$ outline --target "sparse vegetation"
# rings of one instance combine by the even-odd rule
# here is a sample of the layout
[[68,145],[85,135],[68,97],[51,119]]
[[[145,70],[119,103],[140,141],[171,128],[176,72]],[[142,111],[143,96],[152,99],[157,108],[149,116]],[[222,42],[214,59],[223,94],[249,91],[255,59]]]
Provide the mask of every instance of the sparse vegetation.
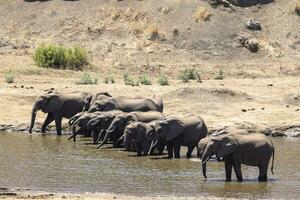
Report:
[[35,52],[34,59],[37,65],[37,66],[41,67],[59,69],[66,69],[79,70],[83,68],[84,66],[88,64],[88,59],[87,52],[82,48],[77,46],[75,47],[70,48],[66,48],[62,46],[58,46],[50,44],[48,45],[42,44],[37,48]]
[[212,14],[207,8],[203,7],[199,7],[194,14],[194,18],[196,22],[206,21],[209,20]]
[[196,69],[194,68],[189,68],[185,69],[179,72],[178,78],[184,82],[188,82],[190,80],[197,80],[197,82],[202,82],[201,79],[200,75]]
[[152,85],[151,79],[146,75],[144,75],[139,78],[141,84],[144,85]]
[[134,80],[134,78],[133,78],[127,74],[125,74],[123,78],[125,85],[138,86],[139,86],[140,82],[139,84],[139,80]]
[[219,73],[213,78],[216,80],[223,80],[224,79],[224,75],[222,70],[219,70]]
[[13,83],[15,78],[15,76],[10,72],[8,73],[4,76],[4,78],[6,83]]
[[93,85],[98,83],[98,79],[93,77],[88,73],[84,73],[81,77],[79,81],[76,82],[76,84],[81,85]]
[[300,0],[298,0],[295,5],[295,11],[300,17]]
[[169,84],[168,79],[165,75],[161,74],[158,78],[158,84],[162,86],[170,85]]
[[135,23],[132,28],[131,33],[134,35],[138,35],[143,33],[144,28],[142,24],[140,23]]
[[115,81],[113,77],[105,77],[104,82],[106,84],[110,84],[111,82],[111,84],[115,83]]
[[159,34],[158,29],[156,25],[150,25],[152,26],[148,27],[147,31],[147,35],[150,37],[147,39],[151,40],[155,40],[159,39]]

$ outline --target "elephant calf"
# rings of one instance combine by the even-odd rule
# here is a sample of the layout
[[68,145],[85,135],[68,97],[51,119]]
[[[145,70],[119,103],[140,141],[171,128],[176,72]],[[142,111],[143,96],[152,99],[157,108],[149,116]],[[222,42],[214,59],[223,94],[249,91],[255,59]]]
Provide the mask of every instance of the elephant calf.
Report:
[[190,158],[193,150],[198,144],[199,141],[207,135],[207,128],[202,118],[191,116],[183,119],[176,118],[172,118],[168,117],[163,120],[158,121],[148,129],[146,135],[147,139],[154,141],[161,139],[166,142],[168,151],[168,157],[172,159],[174,151],[175,158],[180,158],[180,150],[181,146],[188,146],[187,158]]
[[126,126],[124,133],[124,146],[127,151],[129,151],[131,146],[134,141],[134,146],[137,152],[138,156],[145,156],[149,154],[147,153],[153,154],[156,149],[158,150],[158,154],[163,154],[163,151],[165,147],[165,145],[163,141],[159,141],[155,142],[155,145],[151,145],[151,141],[147,139],[145,135],[147,133],[146,132],[155,121],[153,121],[148,123],[138,122],[134,122]]
[[238,181],[241,182],[242,180],[241,164],[252,166],[257,166],[259,169],[259,174],[258,181],[267,181],[267,171],[270,159],[273,154],[271,171],[273,174],[274,154],[274,146],[271,140],[262,134],[243,135],[236,133],[229,134],[218,136],[210,136],[201,140],[199,144],[198,151],[199,155],[202,159],[202,168],[204,177],[206,178],[206,163],[211,155],[216,155],[218,159],[223,158],[225,165],[226,181],[231,181],[232,167],[234,168],[236,176]]

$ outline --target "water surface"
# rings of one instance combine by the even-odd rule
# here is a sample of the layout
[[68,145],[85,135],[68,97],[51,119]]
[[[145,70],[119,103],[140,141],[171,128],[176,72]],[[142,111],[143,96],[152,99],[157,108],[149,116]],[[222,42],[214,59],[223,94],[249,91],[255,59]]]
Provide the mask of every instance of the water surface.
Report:
[[98,193],[117,193],[141,196],[171,195],[180,196],[207,196],[249,198],[276,198],[299,199],[300,191],[300,158],[299,151],[300,139],[278,138],[273,139],[276,147],[275,166],[275,175],[269,174],[269,182],[260,184],[257,180],[258,168],[243,166],[244,183],[237,183],[233,174],[233,183],[224,183],[225,176],[223,163],[208,163],[208,180],[204,181],[201,171],[200,163],[184,159],[177,160],[153,159],[155,157],[137,157],[128,155],[133,153],[124,152],[117,149],[96,149],[95,146],[89,144],[90,140],[86,138],[79,139],[76,143],[67,140],[66,136],[59,137],[51,135],[44,136],[40,135],[12,134],[1,133],[0,138],[0,187],[17,188],[24,188],[37,191],[82,193],[87,192]]

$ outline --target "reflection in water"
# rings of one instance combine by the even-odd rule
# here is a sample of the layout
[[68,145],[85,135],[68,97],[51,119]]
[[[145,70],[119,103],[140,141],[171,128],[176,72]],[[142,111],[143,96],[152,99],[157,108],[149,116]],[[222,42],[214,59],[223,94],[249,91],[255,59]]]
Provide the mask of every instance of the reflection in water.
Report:
[[300,165],[298,151],[300,140],[296,139],[291,140],[284,138],[274,140],[276,150],[275,163],[275,175],[269,174],[270,182],[262,183],[257,182],[258,168],[243,166],[244,182],[238,184],[233,176],[233,182],[229,183],[224,182],[225,176],[223,163],[208,163],[207,169],[208,181],[203,179],[199,162],[185,159],[176,160],[154,159],[147,157],[128,156],[128,152],[110,148],[98,150],[91,144],[89,138],[82,138],[76,143],[67,140],[66,136],[57,137],[48,135],[44,136],[39,135],[7,134],[0,134],[0,187],[21,188],[27,188],[52,192],[100,192],[119,193],[135,195],[166,195],[189,196],[207,196],[249,198],[298,198],[297,194],[300,193]]

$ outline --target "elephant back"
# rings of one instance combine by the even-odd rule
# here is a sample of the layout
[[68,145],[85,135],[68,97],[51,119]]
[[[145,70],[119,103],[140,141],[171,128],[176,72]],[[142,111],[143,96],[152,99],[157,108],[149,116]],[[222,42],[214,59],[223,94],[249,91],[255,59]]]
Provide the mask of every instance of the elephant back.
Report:
[[197,145],[201,139],[206,137],[208,131],[206,125],[202,119],[198,117],[189,117],[182,119],[182,120],[185,127],[183,133],[184,135],[183,140],[183,145],[186,146],[193,145]]
[[165,117],[161,112],[155,111],[148,111],[146,112],[132,112],[132,113],[136,118],[138,121],[146,123],[150,122],[154,120],[161,120],[165,118]]

